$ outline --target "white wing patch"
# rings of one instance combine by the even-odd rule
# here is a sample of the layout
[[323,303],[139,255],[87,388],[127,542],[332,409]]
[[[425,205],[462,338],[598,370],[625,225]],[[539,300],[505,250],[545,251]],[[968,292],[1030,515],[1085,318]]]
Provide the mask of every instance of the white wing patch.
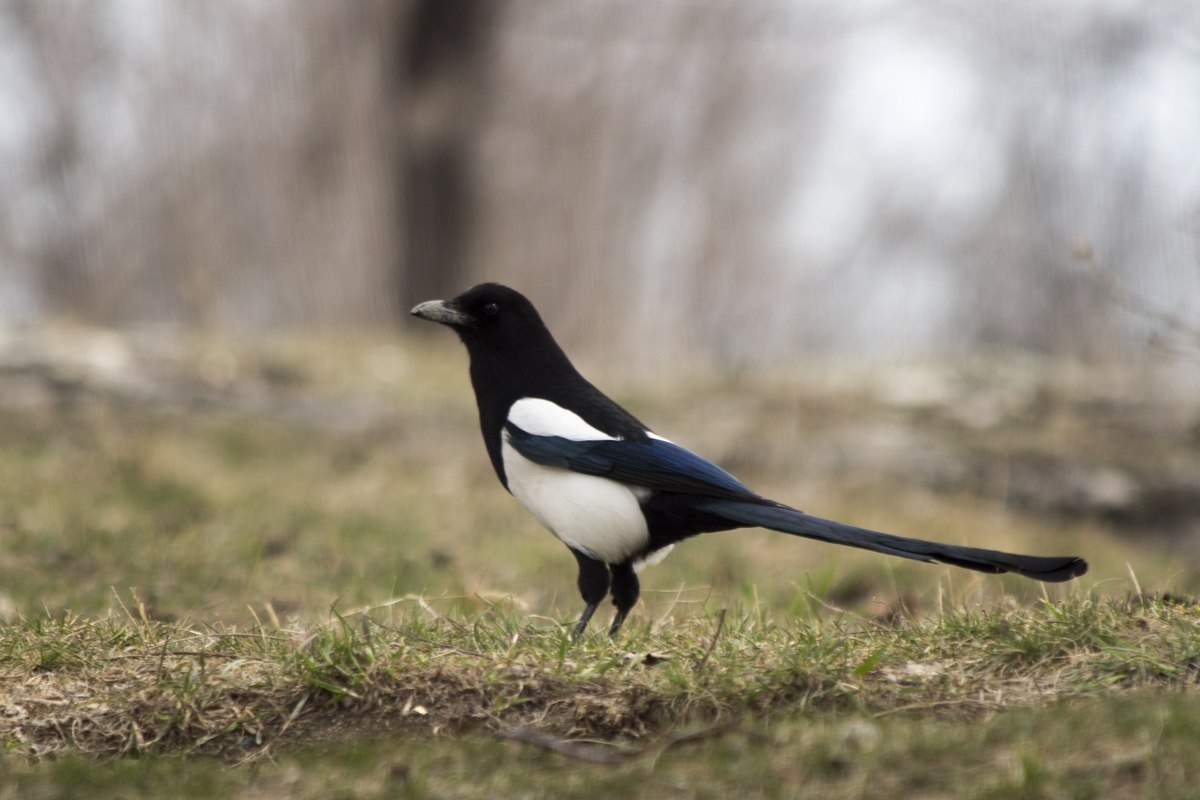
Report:
[[537,398],[522,398],[512,405],[508,414],[508,421],[530,434],[540,436],[555,436],[576,441],[611,440],[615,438],[590,425],[578,415],[548,400]]
[[[646,522],[638,500],[645,490],[605,478],[577,473],[562,468],[540,465],[522,456],[509,442],[506,432],[502,443],[502,457],[509,490],[542,524],[567,545],[606,563],[622,563],[645,547],[649,539]],[[513,404],[508,415],[508,421],[530,434],[561,437],[576,441],[615,440],[573,413],[547,400],[536,398],[524,398]]]

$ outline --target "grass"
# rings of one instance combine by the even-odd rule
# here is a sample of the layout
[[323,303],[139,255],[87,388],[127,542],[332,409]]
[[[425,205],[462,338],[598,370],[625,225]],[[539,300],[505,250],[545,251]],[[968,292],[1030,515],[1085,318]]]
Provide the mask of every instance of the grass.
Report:
[[[934,393],[887,388],[908,373],[870,377],[812,367],[803,382],[769,376],[687,376],[683,390],[651,381],[616,389],[646,420],[671,422],[663,432],[715,457],[764,493],[867,526],[1004,549],[1087,555],[1093,571],[1065,587],[947,570],[751,531],[694,539],[643,575],[645,597],[617,642],[596,631],[575,644],[565,634],[578,608],[571,558],[498,488],[481,451],[462,355],[457,349],[360,342],[151,345],[128,339],[121,373],[49,358],[0,369],[0,768],[0,796],[153,796],[178,787],[182,796],[402,796],[791,795],[1196,796],[1200,657],[1199,579],[1176,503],[1160,515],[1144,497],[1179,496],[1196,464],[1188,410],[1144,397],[1145,385],[1032,367],[942,373]],[[1115,471],[1141,489],[1121,508],[1088,477]],[[683,401],[680,392],[713,398],[705,409]]]
[[[789,794],[799,783],[840,796],[857,796],[864,787],[891,792],[967,790],[1000,796],[1015,791],[1032,796],[1147,796],[1192,796],[1200,771],[1194,749],[1200,729],[1200,608],[1167,600],[1099,600],[1081,596],[1028,609],[956,611],[893,629],[853,618],[776,620],[759,608],[693,616],[680,625],[643,626],[616,643],[599,634],[572,645],[563,626],[520,618],[509,608],[493,608],[472,618],[450,618],[419,602],[333,618],[310,629],[225,630],[148,620],[131,600],[122,615],[24,620],[5,627],[0,642],[5,668],[0,737],[10,752],[3,761],[28,784],[52,785],[78,774],[161,782],[155,769],[89,766],[78,757],[157,755],[161,771],[192,774],[186,763],[269,764],[252,779],[206,768],[202,791],[258,793],[258,783],[282,786],[290,773],[315,771],[316,786],[358,785],[355,796],[381,796],[402,786],[416,796],[518,791],[571,796],[596,789],[592,780],[568,789],[560,782],[577,762],[615,791],[630,791],[652,772],[654,785],[690,787],[699,770],[712,775],[711,796],[769,776],[757,791]],[[30,767],[27,754],[55,758],[55,767]]]
[[572,644],[563,625],[522,619],[509,608],[493,608],[472,618],[446,617],[421,602],[341,616],[310,629],[269,628],[246,631],[151,621],[134,601],[122,616],[37,618],[7,625],[0,641],[9,699],[32,701],[0,726],[5,741],[43,755],[68,749],[100,755],[209,752],[253,759],[269,748],[294,748],[323,729],[410,730],[452,735],[479,728],[501,732],[520,726],[633,743],[690,723],[709,723],[750,714],[761,720],[811,711],[852,711],[874,716],[913,711],[960,718],[1040,703],[1155,690],[1194,690],[1200,670],[1200,608],[1167,600],[1117,602],[1079,597],[1030,609],[955,611],[895,628],[846,617],[780,621],[758,609],[693,616],[682,624],[641,626],[616,642],[599,633]]

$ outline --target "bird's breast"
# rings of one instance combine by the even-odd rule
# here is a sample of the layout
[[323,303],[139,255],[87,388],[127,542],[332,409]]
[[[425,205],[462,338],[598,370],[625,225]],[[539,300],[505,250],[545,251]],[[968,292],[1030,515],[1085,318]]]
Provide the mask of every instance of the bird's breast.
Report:
[[617,481],[574,472],[563,468],[540,465],[523,456],[508,442],[505,433],[501,453],[509,490],[542,524],[567,545],[607,563],[622,563],[644,550],[649,538],[646,520],[641,509],[637,490]]

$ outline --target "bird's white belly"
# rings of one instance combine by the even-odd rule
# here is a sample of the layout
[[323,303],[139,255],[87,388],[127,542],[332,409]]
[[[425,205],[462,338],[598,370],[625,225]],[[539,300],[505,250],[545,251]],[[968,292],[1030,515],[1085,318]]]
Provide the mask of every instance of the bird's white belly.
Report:
[[645,519],[634,491],[624,484],[604,478],[577,473],[566,469],[540,465],[524,457],[505,441],[502,445],[502,457],[509,490],[542,524],[567,545],[606,563],[621,563],[642,550],[649,538]]

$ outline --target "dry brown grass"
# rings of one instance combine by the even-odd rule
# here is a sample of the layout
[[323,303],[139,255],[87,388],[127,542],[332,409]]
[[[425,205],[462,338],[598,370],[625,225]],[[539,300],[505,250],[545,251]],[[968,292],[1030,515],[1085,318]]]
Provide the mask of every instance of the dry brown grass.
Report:
[[308,744],[412,732],[439,735],[535,729],[558,737],[626,741],[653,740],[683,726],[722,724],[749,714],[761,721],[805,712],[851,710],[873,716],[913,713],[962,719],[1006,709],[1156,690],[1195,694],[1200,688],[1200,607],[1168,599],[1115,602],[1080,595],[1062,603],[1001,611],[957,611],[893,628],[846,616],[783,623],[758,610],[694,617],[680,624],[642,627],[616,643],[598,635],[573,645],[562,626],[524,622],[502,608],[467,620],[420,610],[386,624],[375,621],[379,611],[334,619],[310,630],[264,628],[249,632],[155,622],[141,616],[23,620],[0,630],[0,649],[5,655],[0,739],[8,748],[42,756],[67,750],[104,756],[138,753],[215,753],[239,761]]

